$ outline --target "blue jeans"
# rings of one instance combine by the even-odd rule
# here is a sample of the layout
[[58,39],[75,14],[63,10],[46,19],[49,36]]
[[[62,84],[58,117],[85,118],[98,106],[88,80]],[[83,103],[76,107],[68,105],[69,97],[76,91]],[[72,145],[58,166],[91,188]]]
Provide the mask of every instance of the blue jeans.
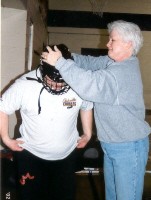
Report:
[[104,172],[105,186],[106,200],[142,200],[143,189],[144,185],[144,177],[148,158],[149,146],[149,137],[133,142],[117,143],[107,143],[101,142],[101,145],[104,152]]

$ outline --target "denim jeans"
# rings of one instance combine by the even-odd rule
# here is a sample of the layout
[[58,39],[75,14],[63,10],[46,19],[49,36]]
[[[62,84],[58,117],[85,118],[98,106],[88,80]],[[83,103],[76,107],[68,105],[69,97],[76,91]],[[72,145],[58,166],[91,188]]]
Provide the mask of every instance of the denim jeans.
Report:
[[142,200],[143,189],[144,185],[144,178],[146,166],[148,158],[149,146],[149,137],[133,142],[115,143],[107,143],[101,142],[101,145],[104,152],[104,172],[105,186],[106,200]]

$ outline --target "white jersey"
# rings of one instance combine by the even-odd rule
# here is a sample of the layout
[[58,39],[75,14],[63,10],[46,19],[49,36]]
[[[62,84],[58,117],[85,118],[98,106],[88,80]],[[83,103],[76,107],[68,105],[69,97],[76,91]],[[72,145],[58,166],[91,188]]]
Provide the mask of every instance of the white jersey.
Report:
[[[17,110],[20,110],[21,115],[22,119],[22,123],[20,127],[21,140],[25,141],[21,146],[25,149],[29,151],[33,154],[43,159],[50,160],[57,160],[62,159],[66,157],[75,149],[79,135],[77,128],[77,120],[78,114],[80,109],[87,110],[92,109],[93,105],[92,103],[84,101],[71,89],[66,93],[61,95],[53,95],[44,89],[40,95],[40,91],[43,86],[42,84],[35,81],[27,80],[26,77],[31,77],[35,78],[35,70],[25,75],[19,79],[3,94],[2,99],[0,103],[0,110],[5,113],[9,115],[13,113]],[[42,113],[38,114],[38,102],[39,94],[40,96],[41,112]]]

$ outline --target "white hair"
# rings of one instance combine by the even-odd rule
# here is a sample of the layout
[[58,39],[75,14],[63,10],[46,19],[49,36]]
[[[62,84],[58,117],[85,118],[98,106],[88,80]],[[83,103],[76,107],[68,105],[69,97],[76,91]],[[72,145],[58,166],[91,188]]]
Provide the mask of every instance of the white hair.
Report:
[[112,22],[107,25],[109,34],[114,30],[116,30],[120,35],[124,41],[129,42],[129,41],[132,42],[133,48],[133,55],[136,55],[138,53],[140,49],[143,45],[143,37],[140,29],[139,26],[131,22],[127,22],[122,20],[118,20],[113,22]]

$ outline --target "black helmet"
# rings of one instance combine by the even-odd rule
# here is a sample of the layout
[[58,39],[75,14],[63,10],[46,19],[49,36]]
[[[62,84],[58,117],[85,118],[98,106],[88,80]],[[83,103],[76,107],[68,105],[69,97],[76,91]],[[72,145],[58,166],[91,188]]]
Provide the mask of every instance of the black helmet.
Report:
[[[41,76],[42,74],[42,78],[43,80],[46,75],[52,80],[55,82],[60,83],[65,83],[65,85],[67,85],[60,74],[58,70],[57,69],[56,70],[54,66],[50,65],[45,62],[42,61],[39,70],[40,68]],[[54,45],[50,46],[49,44],[49,47],[53,50],[54,50],[54,46],[58,46],[56,47],[61,51],[62,55],[65,59],[73,59],[71,54],[67,46],[63,44],[57,44],[59,45]],[[47,47],[46,49],[45,47],[44,52],[48,52]]]
[[[67,92],[70,88],[70,86],[65,82],[57,69],[55,69],[55,67],[50,65],[45,62],[41,61],[36,70],[36,75],[37,79],[29,77],[26,77],[27,80],[39,81],[38,82],[43,84],[43,87],[41,88],[38,100],[38,113],[39,115],[41,111],[40,98],[42,91],[45,89],[49,92],[54,95],[61,95]],[[53,45],[48,47],[51,47],[54,51],[54,46],[58,46],[56,47],[61,51],[62,55],[65,59],[73,59],[71,55],[70,51],[69,51],[67,46],[63,44],[58,44],[60,45]],[[63,83],[61,89],[59,90],[54,89],[47,85],[47,81],[45,81],[45,77],[46,75],[54,82],[57,84]],[[40,70],[41,76],[42,77],[38,77],[37,72],[38,68]],[[45,48],[44,51],[47,52],[48,52],[47,48]]]

